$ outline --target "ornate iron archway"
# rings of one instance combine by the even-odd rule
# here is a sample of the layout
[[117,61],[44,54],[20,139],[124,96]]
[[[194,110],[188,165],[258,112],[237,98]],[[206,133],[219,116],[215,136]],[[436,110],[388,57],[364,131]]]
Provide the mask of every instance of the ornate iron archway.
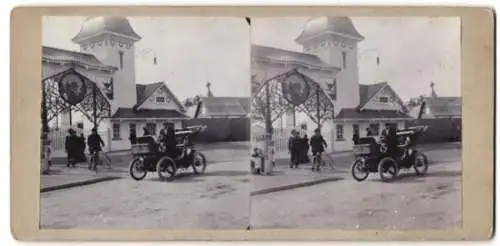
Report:
[[[79,112],[90,121],[93,122],[95,127],[105,118],[110,116],[111,110],[110,104],[108,100],[96,83],[92,81],[85,76],[71,68],[64,71],[46,78],[42,79],[42,121],[46,121],[46,124],[65,111],[74,109]],[[82,81],[81,85],[76,85],[81,95],[66,96],[66,89],[62,88],[66,79],[74,79]],[[45,124],[43,128],[47,127]],[[75,82],[70,85],[76,84]]]
[[254,89],[252,99],[252,111],[269,122],[265,124],[268,125],[275,121],[291,108],[304,113],[320,128],[326,120],[334,118],[334,105],[332,100],[321,86],[321,85],[306,75],[295,69],[266,80],[262,82]]

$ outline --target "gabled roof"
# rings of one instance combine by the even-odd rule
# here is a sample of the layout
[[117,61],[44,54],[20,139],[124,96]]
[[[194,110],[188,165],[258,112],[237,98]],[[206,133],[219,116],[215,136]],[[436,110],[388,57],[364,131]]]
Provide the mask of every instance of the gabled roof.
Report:
[[201,97],[202,105],[204,109],[203,115],[211,117],[216,116],[246,116],[250,111],[250,98],[242,97]]
[[117,70],[117,67],[109,66],[105,65],[100,61],[92,54],[75,51],[46,46],[42,46],[42,62],[55,63],[63,65],[70,64],[74,65],[79,66],[86,69],[88,68],[92,69],[103,70],[112,72]]
[[462,101],[461,97],[424,97],[424,99],[426,103],[426,107],[428,107],[430,111],[431,114],[435,116],[456,115],[461,115],[462,113]]
[[141,106],[147,99],[153,95],[153,93],[163,86],[165,86],[167,92],[172,98],[177,105],[181,110],[183,112],[184,112],[184,108],[180,101],[178,99],[172,92],[164,82],[155,82],[157,83],[145,84],[136,84],[136,88],[137,102],[135,106],[137,108]]
[[411,117],[407,114],[399,111],[393,110],[360,110],[356,108],[345,108],[340,110],[338,114],[335,117],[335,119],[397,119],[406,118],[410,119]]
[[387,82],[379,82],[381,83],[371,84],[360,84],[359,87],[360,102],[359,105],[360,108],[367,104],[372,97],[383,88],[387,85],[388,85]]
[[128,119],[136,119],[159,118],[166,118],[164,119],[173,118],[190,118],[182,113],[176,110],[160,109],[141,109],[137,110],[133,108],[119,108],[113,115],[111,118]]
[[404,109],[404,104],[400,97],[399,96],[392,88],[387,82],[380,82],[378,83],[372,84],[366,85],[368,84],[360,84],[359,88],[360,98],[360,103],[358,107],[358,108],[363,109],[374,96],[378,93],[384,89],[388,89],[389,90],[394,94],[395,98]]
[[340,71],[340,68],[324,63],[319,57],[313,54],[306,53],[293,51],[271,47],[253,44],[251,47],[251,51],[252,59],[259,59],[283,63],[287,63],[291,65],[301,65],[307,67],[312,67],[318,69],[325,69],[336,70]]

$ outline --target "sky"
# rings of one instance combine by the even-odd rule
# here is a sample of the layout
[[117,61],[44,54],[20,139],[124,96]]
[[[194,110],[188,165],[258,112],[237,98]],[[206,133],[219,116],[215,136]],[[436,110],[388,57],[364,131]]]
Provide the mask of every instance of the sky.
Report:
[[[430,94],[430,83],[434,80],[436,93],[440,96],[461,96],[460,37],[460,19],[456,17],[431,18],[427,17],[407,17],[403,18],[395,17],[351,17],[352,21],[359,33],[366,38],[358,44],[359,83],[364,84],[369,84],[379,81],[387,81],[400,96],[404,100],[424,94]],[[251,35],[252,43],[296,51],[302,51],[302,47],[293,41],[302,32],[304,25],[309,18],[281,18],[253,18]],[[380,65],[377,66],[376,60],[377,54],[380,58]]]
[[[302,47],[293,41],[300,34],[308,18],[252,18],[251,30],[243,18],[153,17],[129,17],[132,27],[142,38],[136,45],[136,81],[141,84],[165,81],[180,100],[207,92],[206,83],[210,80],[212,90],[215,96],[250,96],[250,43],[298,51],[302,51]],[[436,93],[441,96],[461,96],[460,39],[460,19],[453,17],[434,18],[426,17],[383,18],[379,17],[352,17],[353,22],[358,31],[366,38],[358,44],[359,83],[368,84],[378,81],[387,81],[404,100],[424,94],[430,94],[430,83],[434,80]],[[80,29],[85,17],[45,17],[43,23],[43,45],[79,51],[79,46],[71,41]],[[157,65],[153,64],[153,56],[157,56]],[[380,58],[380,65],[376,65],[377,54]]]
[[[164,17],[128,17],[132,27],[142,38],[136,45],[136,80],[138,84],[144,84],[164,81],[180,100],[200,94],[207,94],[206,82],[210,80],[212,92],[217,96],[250,96],[250,29],[244,18],[232,18]],[[71,40],[79,31],[86,17],[74,16],[70,17],[48,16],[43,19],[43,33],[42,44],[48,46],[79,51],[80,47]],[[153,62],[153,56],[157,56],[157,66]]]

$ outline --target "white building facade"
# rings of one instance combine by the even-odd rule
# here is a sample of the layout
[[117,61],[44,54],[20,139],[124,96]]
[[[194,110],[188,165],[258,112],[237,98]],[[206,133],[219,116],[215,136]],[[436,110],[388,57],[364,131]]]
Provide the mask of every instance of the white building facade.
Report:
[[[365,85],[359,83],[358,56],[358,43],[365,39],[356,29],[349,17],[322,17],[311,19],[305,24],[302,32],[294,41],[303,47],[303,51],[299,52],[258,45],[252,45],[252,74],[262,83],[290,70],[295,69],[311,78],[323,88],[334,106],[334,119],[326,121],[322,126],[322,132],[328,134],[330,150],[337,151],[351,150],[353,133],[357,131],[361,137],[365,136],[366,128],[370,127],[377,132],[387,123],[393,123],[404,128],[405,121],[411,118],[404,113],[404,104],[387,82]],[[275,128],[297,128],[302,124],[307,124],[307,131],[310,136],[316,127],[315,123],[303,113],[290,111],[283,118],[273,123]]]
[[[134,31],[127,18],[121,17],[107,16],[109,17],[93,17],[85,19],[79,33],[71,40],[80,46],[80,52],[57,49],[63,54],[54,60],[79,62],[86,63],[79,58],[83,55],[95,63],[97,68],[93,69],[87,63],[79,69],[81,74],[84,74],[100,88],[110,105],[110,115],[101,121],[99,128],[100,132],[107,132],[108,136],[104,136],[109,151],[130,149],[129,136],[132,131],[138,136],[142,136],[142,129],[146,127],[151,135],[157,135],[166,121],[173,122],[177,128],[182,127],[184,121],[188,119],[182,104],[164,82],[153,81],[149,84],[137,84],[135,73],[135,43],[140,41],[141,37]],[[42,61],[44,71],[49,70],[53,73],[58,70],[63,70],[67,67],[60,64],[52,64]],[[88,132],[89,128],[93,127],[93,123],[82,117],[78,121],[83,122],[85,128],[84,132]],[[69,112],[62,114],[63,122],[67,122]],[[43,49],[51,49],[49,46]],[[72,112],[72,114],[78,115],[78,113]]]

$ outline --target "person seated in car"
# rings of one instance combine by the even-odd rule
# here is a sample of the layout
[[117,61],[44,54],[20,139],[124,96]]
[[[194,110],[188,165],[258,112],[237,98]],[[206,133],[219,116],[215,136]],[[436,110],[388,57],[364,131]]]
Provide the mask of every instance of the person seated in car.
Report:
[[177,140],[175,134],[175,129],[173,124],[167,122],[165,123],[164,124],[164,128],[160,131],[159,142],[163,144],[164,150],[166,152],[172,157],[176,157],[178,155],[177,144]]

